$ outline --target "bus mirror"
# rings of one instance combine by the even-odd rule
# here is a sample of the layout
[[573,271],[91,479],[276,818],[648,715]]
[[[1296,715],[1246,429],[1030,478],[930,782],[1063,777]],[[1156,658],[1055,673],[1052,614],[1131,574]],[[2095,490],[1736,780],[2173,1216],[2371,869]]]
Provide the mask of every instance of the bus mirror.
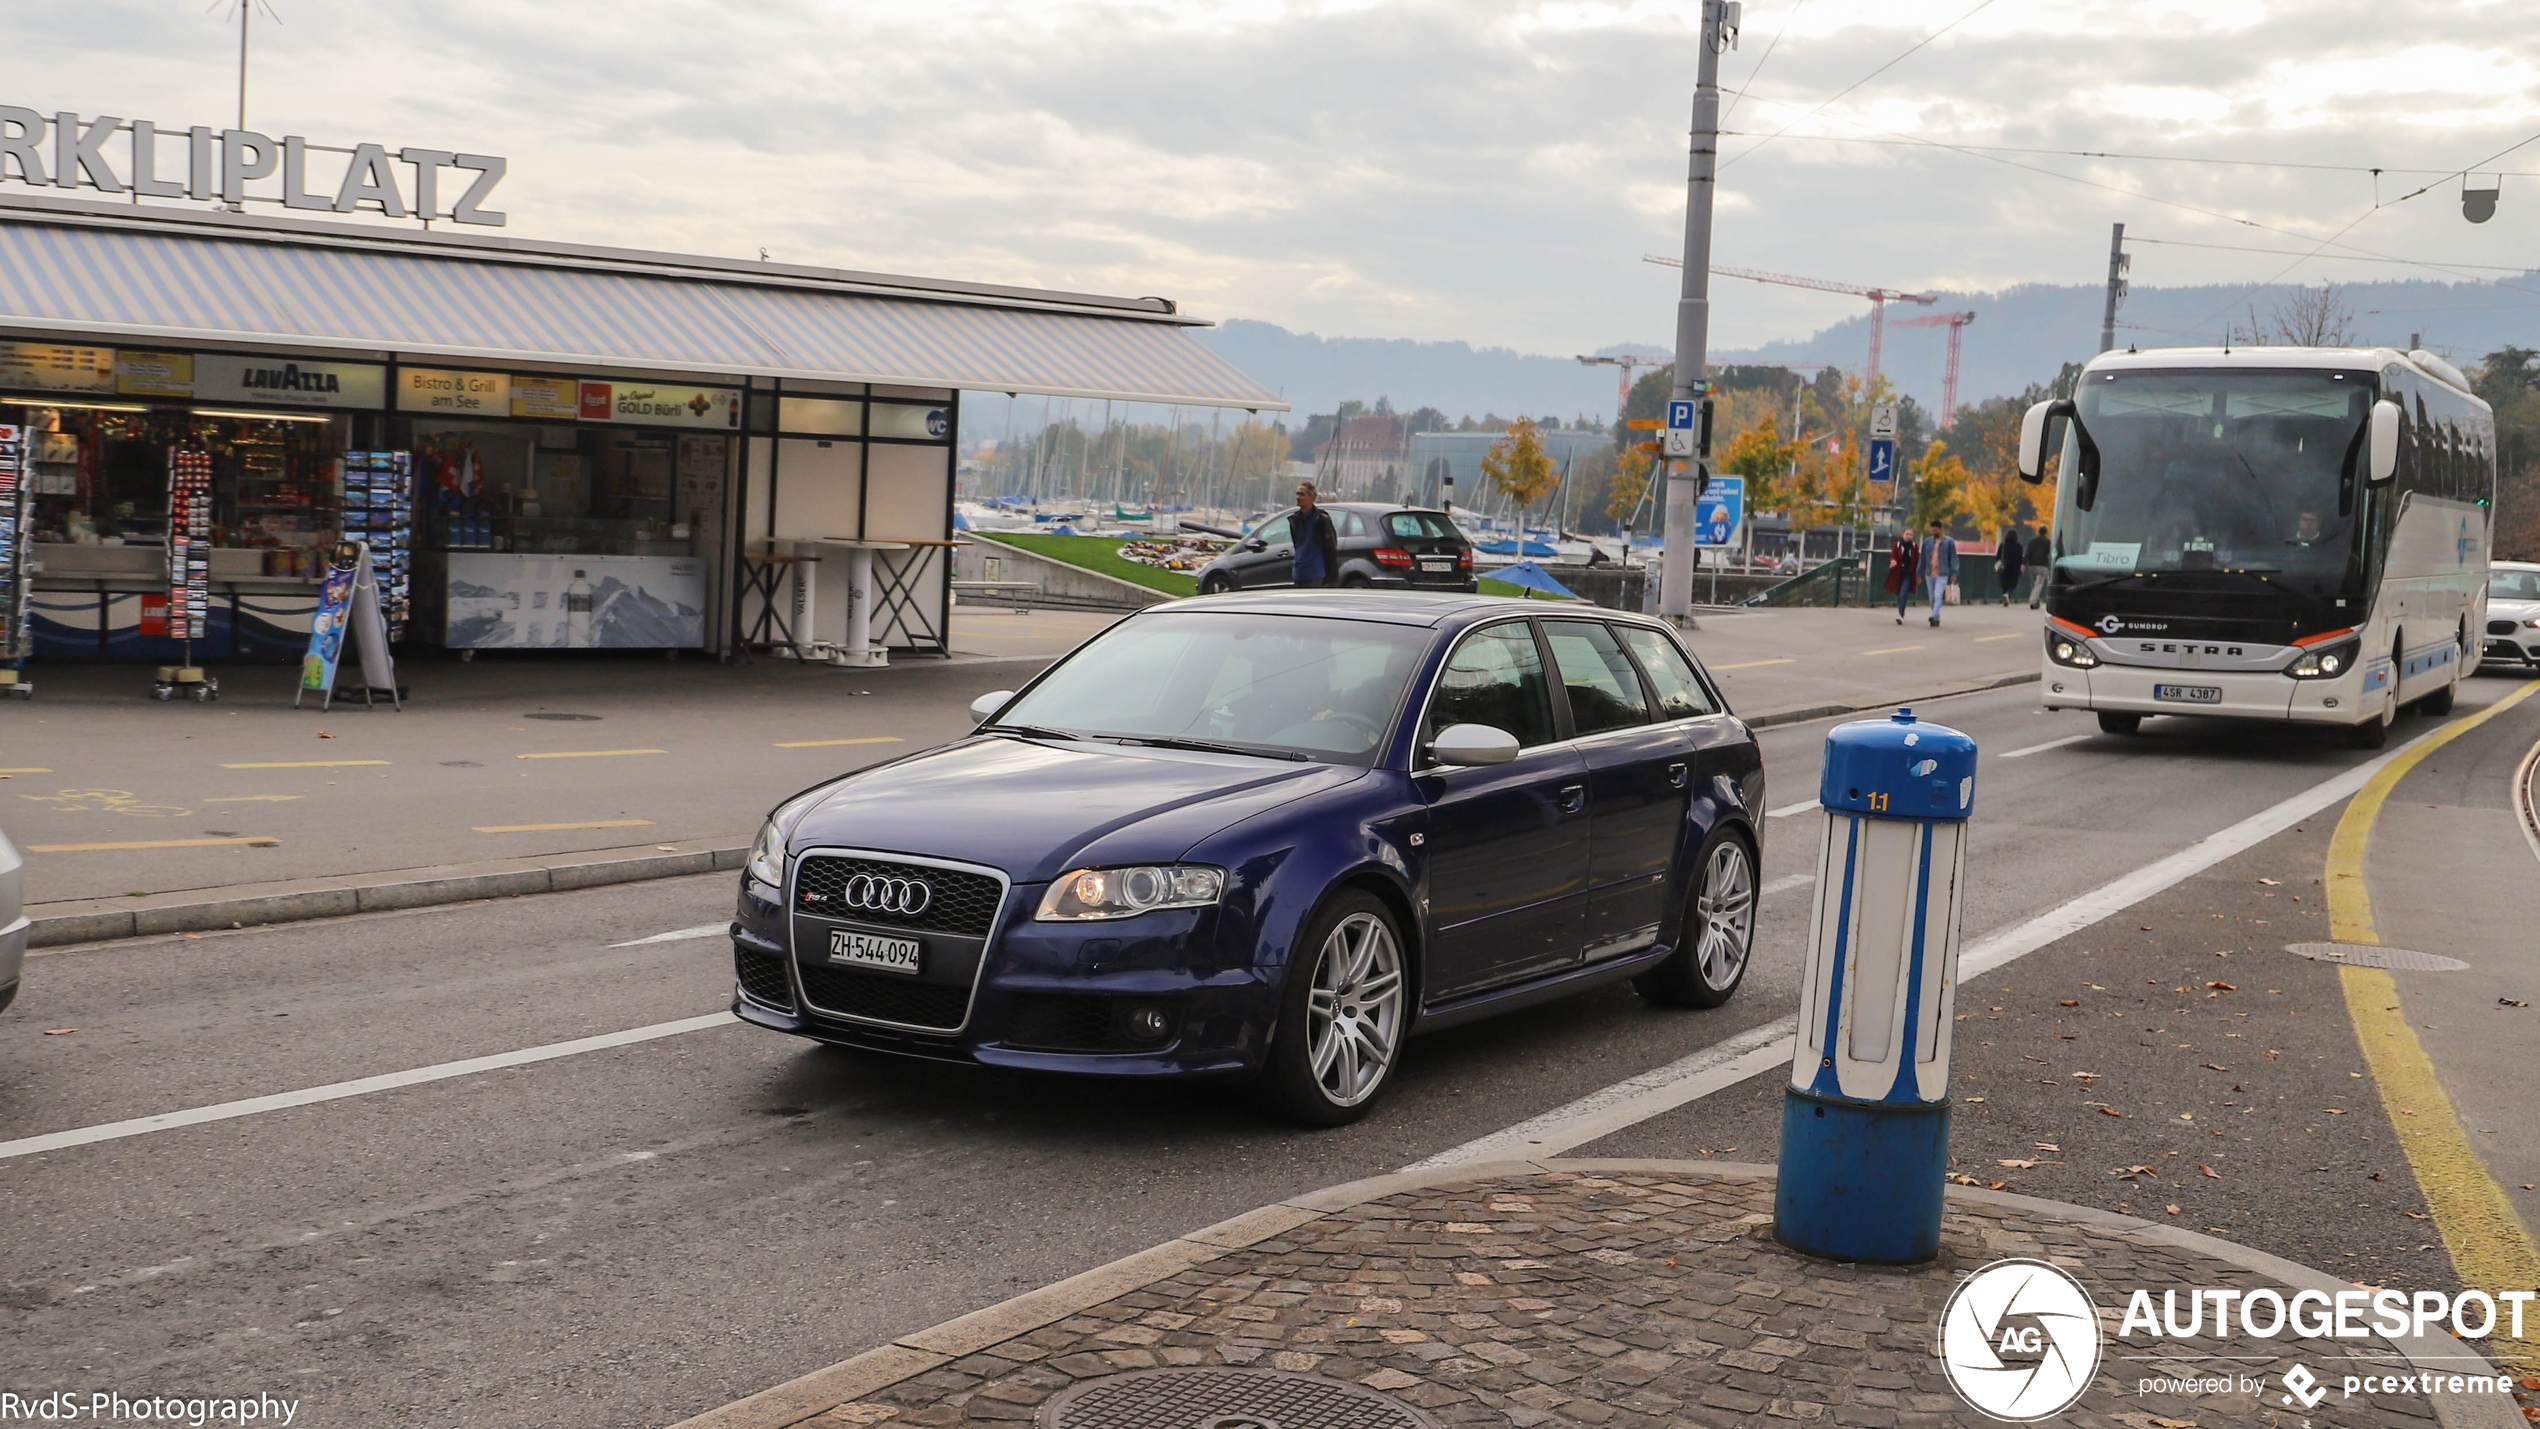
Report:
[[2047,454],[2046,447],[2053,419],[2058,416],[2070,417],[2075,409],[2069,400],[2040,401],[2028,408],[2022,419],[2017,463],[2020,479],[2032,484],[2042,483]]
[[2403,413],[2399,405],[2389,400],[2380,400],[2373,405],[2370,420],[2367,479],[2374,484],[2387,483],[2396,475]]

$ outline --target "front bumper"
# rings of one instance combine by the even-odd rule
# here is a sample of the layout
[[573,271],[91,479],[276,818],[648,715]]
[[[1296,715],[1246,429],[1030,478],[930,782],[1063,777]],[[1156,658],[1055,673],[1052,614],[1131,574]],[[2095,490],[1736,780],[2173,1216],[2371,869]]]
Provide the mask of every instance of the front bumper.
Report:
[[[966,995],[949,986],[929,992],[900,975],[838,968],[820,950],[788,951],[782,908],[745,880],[741,919],[732,926],[736,1015],[760,1026],[819,1041],[914,1057],[1034,1070],[1112,1076],[1191,1076],[1246,1071],[1261,1064],[1280,992],[1278,970],[1220,956],[1216,945],[1223,910],[1171,910],[1103,923],[1053,924],[1029,920],[1042,890],[1037,885],[1014,888]],[[1169,1025],[1163,1037],[1140,1038],[1129,1017],[1141,1008],[1163,1013]]]
[[[2378,715],[2387,699],[2389,662],[2385,659],[2363,663],[2345,676],[2324,680],[2297,680],[2274,671],[2221,671],[2206,669],[2174,669],[2106,664],[2084,670],[2043,659],[2041,701],[2049,709],[2079,709],[2148,715],[2178,715],[2352,725]],[[2204,703],[2160,696],[2161,686],[2219,690],[2220,700]]]
[[2525,627],[2506,635],[2490,635],[2484,638],[2480,662],[2531,666],[2540,665],[2540,631]]

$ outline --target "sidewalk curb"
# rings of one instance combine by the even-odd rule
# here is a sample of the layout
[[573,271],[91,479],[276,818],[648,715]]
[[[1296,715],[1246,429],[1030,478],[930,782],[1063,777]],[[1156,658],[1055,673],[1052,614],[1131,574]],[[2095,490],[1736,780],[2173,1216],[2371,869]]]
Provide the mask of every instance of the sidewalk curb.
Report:
[[1816,705],[1769,711],[1753,716],[1740,716],[1750,728],[1761,729],[1783,726],[1843,715],[1888,712],[1897,707],[2014,687],[2040,681],[2040,674],[2033,670],[2000,677],[1981,683],[1916,693],[1859,704],[1840,703]]
[[[1428,1171],[1380,1175],[1283,1199],[961,1317],[905,1336],[825,1368],[679,1422],[670,1429],[786,1429],[1014,1337],[1039,1329],[1223,1255],[1274,1240],[1327,1215],[1396,1194],[1521,1175],[1555,1172],[1774,1179],[1778,1167],[1761,1163],[1549,1157],[1464,1163]],[[2292,1261],[2203,1234],[2092,1208],[2009,1193],[1951,1187],[1948,1196],[2114,1229],[2212,1257],[2295,1288],[2334,1292],[2353,1288],[2348,1282]],[[2443,1429],[2523,1429],[2519,1415],[2499,1399],[2438,1391],[2428,1395]],[[2388,1340],[2418,1369],[2455,1372],[2451,1359],[2437,1359],[2453,1343],[2447,1335]]]
[[746,846],[597,859],[560,855],[545,861],[505,861],[497,867],[455,866],[454,871],[408,870],[303,881],[314,886],[286,887],[268,893],[113,907],[120,900],[96,899],[30,907],[30,947],[51,947],[165,934],[226,929],[239,925],[280,923],[578,889],[739,869],[747,858]]

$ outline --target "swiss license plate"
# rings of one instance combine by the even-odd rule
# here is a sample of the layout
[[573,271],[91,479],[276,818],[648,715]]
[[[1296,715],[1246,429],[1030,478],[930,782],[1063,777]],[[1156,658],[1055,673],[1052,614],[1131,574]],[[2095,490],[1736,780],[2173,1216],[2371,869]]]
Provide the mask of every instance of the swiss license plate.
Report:
[[1423,557],[1418,560],[1419,569],[1430,572],[1451,572],[1457,567],[1453,557]]
[[2195,685],[2158,684],[2155,688],[2154,695],[2157,700],[2201,704],[2220,704],[2223,699],[2222,687]]
[[917,940],[880,937],[861,933],[833,929],[830,934],[829,961],[912,975],[921,972],[921,944]]

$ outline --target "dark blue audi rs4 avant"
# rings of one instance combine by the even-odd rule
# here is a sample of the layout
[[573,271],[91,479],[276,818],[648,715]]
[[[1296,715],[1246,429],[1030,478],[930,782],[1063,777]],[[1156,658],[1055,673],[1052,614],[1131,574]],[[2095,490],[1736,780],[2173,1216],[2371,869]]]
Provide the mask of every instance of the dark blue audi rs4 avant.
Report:
[[1644,997],[1673,1007],[1717,1007],[1740,985],[1754,931],[1764,778],[1757,741],[1667,626],[1615,612],[1466,595],[1333,590],[1224,595],[1159,605],[1120,621],[1016,691],[981,696],[970,737],[815,786],[778,806],[754,841],[734,926],[738,1017],[810,1039],[908,1055],[1073,1074],[1249,1077],[1288,1116],[1327,1126],[1361,1117],[1399,1067],[1407,1037],[1629,979]]

